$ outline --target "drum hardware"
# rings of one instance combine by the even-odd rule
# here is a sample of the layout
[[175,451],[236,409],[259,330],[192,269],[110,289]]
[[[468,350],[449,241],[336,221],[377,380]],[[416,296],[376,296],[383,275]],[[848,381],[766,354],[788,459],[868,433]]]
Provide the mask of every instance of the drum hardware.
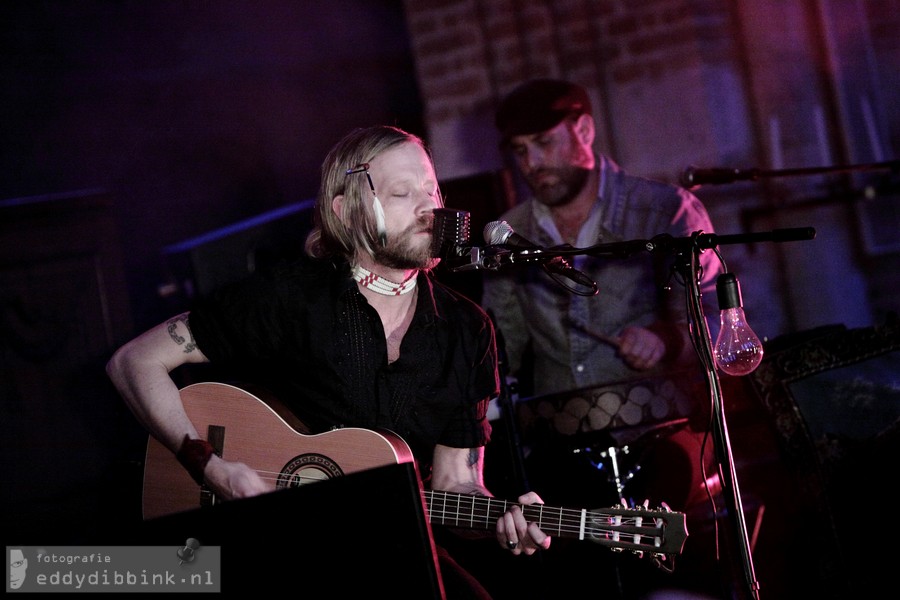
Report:
[[[609,446],[606,450],[598,451],[594,448],[590,447],[586,448],[580,448],[573,450],[573,454],[577,454],[588,453],[588,460],[593,467],[601,471],[605,470],[610,472],[611,481],[615,486],[617,495],[621,497],[628,481],[632,479],[640,469],[640,465],[636,463],[633,467],[623,474],[620,468],[618,456],[629,454],[630,450],[628,446],[624,446],[620,449],[615,446]],[[589,454],[596,453],[600,458],[600,460],[593,459]],[[603,461],[608,459],[608,465]]]
[[[680,418],[664,422],[642,425],[625,426],[592,432],[588,437],[596,440],[591,444],[582,444],[572,449],[572,454],[584,456],[592,467],[607,473],[607,479],[614,485],[617,496],[621,498],[628,484],[641,470],[641,460],[656,442],[687,426],[688,418]],[[620,459],[631,454],[627,463]],[[621,443],[625,440],[630,440],[630,443]]]

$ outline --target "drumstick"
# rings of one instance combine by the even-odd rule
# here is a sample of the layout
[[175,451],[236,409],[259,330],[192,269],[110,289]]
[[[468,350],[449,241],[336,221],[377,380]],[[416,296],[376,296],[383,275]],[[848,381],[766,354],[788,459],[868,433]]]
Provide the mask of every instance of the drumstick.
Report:
[[576,322],[569,318],[567,318],[568,324],[596,339],[618,349],[620,341],[618,337],[614,336],[611,336],[585,325]]

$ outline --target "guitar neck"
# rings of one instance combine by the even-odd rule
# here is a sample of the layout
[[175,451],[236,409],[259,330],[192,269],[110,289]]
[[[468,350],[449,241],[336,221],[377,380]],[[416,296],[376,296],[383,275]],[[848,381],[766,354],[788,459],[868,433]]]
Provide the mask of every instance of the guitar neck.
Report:
[[426,505],[430,522],[453,528],[491,530],[501,516],[513,506],[519,506],[527,521],[536,523],[540,529],[552,536],[564,538],[576,538],[615,548],[667,554],[680,552],[687,534],[684,514],[665,510],[649,510],[641,508],[614,507],[606,509],[596,510],[555,507],[539,504],[525,505],[491,497],[438,491],[425,491]]

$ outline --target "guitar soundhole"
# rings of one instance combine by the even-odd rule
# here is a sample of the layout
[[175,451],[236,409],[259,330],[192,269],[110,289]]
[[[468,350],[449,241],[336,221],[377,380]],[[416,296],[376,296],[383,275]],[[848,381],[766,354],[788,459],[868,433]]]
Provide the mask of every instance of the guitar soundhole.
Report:
[[295,457],[284,466],[279,474],[276,484],[277,489],[292,487],[296,487],[344,475],[340,467],[328,457],[320,454],[309,453]]

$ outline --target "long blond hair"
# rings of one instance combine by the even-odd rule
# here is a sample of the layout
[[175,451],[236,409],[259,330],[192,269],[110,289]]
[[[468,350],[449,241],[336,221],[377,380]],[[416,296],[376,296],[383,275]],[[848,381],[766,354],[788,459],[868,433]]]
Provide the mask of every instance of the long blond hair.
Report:
[[[369,162],[381,153],[404,143],[418,143],[425,151],[434,166],[432,156],[428,147],[420,137],[393,126],[380,125],[356,129],[347,134],[330,150],[322,164],[320,185],[314,210],[314,225],[306,240],[305,249],[310,256],[319,258],[341,256],[352,262],[355,254],[363,252],[373,255],[373,249],[378,239],[371,202],[364,201],[369,190],[369,183],[365,172],[347,173]],[[332,200],[339,195],[343,195],[343,221],[332,211]]]

